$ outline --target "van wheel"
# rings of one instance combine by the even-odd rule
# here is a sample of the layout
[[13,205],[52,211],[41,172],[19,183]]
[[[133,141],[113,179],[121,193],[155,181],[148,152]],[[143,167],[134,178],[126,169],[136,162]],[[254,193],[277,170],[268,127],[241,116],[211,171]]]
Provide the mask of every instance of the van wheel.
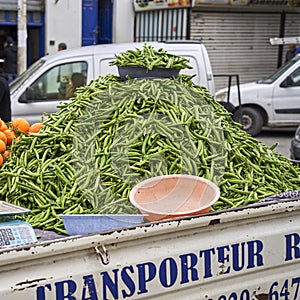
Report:
[[256,136],[257,135],[261,132],[263,125],[263,117],[260,112],[256,109],[251,107],[244,107],[237,109],[233,114],[233,119],[238,122],[242,124],[242,127],[244,131],[245,131],[252,136]]

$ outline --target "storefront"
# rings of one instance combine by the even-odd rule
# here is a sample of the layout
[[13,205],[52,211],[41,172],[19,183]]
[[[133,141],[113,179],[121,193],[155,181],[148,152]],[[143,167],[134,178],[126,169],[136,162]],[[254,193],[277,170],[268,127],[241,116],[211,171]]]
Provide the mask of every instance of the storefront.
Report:
[[[214,74],[223,75],[238,75],[241,83],[258,80],[272,73],[283,63],[288,46],[271,46],[269,39],[275,37],[300,36],[300,7],[297,0],[274,0],[270,1],[260,0],[197,0],[193,1],[167,0],[134,0],[135,18],[135,41],[150,41],[172,39],[186,39],[201,40],[207,47],[212,64]],[[216,89],[227,86],[228,77],[215,77]]]
[[[214,74],[238,74],[241,83],[255,81],[269,75],[273,72],[284,62],[285,56],[288,46],[272,46],[269,41],[270,38],[277,37],[300,36],[300,8],[291,6],[287,1],[257,1],[237,0],[233,1],[227,0],[222,1],[218,0],[196,0],[195,6],[193,7],[191,21],[191,39],[198,39],[203,41],[207,48],[212,64]],[[216,77],[216,90],[227,85],[227,79],[222,77]]]
[[135,0],[133,1],[135,13],[135,41],[140,42],[147,41],[168,40],[173,39],[171,40],[189,39],[190,21],[190,16],[191,0],[152,0],[147,1],[141,0]]
[[[44,55],[44,30],[45,26],[44,15],[44,1],[40,0],[27,0],[26,7],[27,5],[27,65],[31,64],[41,56]],[[18,14],[17,0],[0,0],[0,52],[3,48],[3,46],[7,36],[11,36],[17,44],[18,41],[18,31],[17,12]]]

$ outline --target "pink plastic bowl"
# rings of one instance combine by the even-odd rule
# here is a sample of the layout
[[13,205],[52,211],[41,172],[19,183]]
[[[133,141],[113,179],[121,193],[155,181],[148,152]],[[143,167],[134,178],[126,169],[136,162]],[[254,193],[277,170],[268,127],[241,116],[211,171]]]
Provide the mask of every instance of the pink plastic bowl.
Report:
[[132,204],[137,207],[142,214],[145,214],[145,218],[149,221],[155,221],[162,220],[184,216],[194,215],[209,212],[211,207],[219,198],[220,194],[220,190],[213,182],[201,177],[190,175],[177,174],[175,175],[167,175],[154,177],[146,180],[136,185],[131,191],[129,197]]

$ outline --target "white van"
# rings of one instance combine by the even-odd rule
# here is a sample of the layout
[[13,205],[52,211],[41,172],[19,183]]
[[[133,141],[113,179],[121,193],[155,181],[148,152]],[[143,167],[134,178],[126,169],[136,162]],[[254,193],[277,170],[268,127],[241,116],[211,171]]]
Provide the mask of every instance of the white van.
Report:
[[228,107],[233,113],[233,117],[238,121],[242,123],[245,131],[254,136],[260,133],[263,126],[274,127],[283,127],[300,125],[300,56],[296,56],[291,60],[281,67],[273,74],[266,78],[260,81],[243,84],[240,85],[240,102],[242,109],[239,110],[238,86],[230,87],[230,95],[227,88],[217,91],[215,95],[215,99]]
[[[27,119],[30,123],[39,122],[43,113],[52,113],[58,110],[57,105],[63,101],[68,101],[69,96],[66,92],[66,82],[72,75],[76,77],[79,86],[88,83],[92,80],[97,78],[101,75],[110,74],[118,75],[118,71],[116,66],[110,66],[109,64],[115,57],[115,55],[128,50],[137,48],[141,49],[145,43],[124,43],[120,44],[111,44],[81,47],[77,49],[60,51],[55,54],[46,56],[35,62],[29,69],[24,72],[14,81],[10,84],[11,94],[12,119],[19,117]],[[214,83],[210,61],[205,47],[200,41],[171,41],[169,42],[148,42],[156,49],[163,48],[170,53],[188,58],[193,69],[186,69],[181,71],[181,73],[197,76],[193,79],[196,84],[204,86],[213,94],[214,92]]]

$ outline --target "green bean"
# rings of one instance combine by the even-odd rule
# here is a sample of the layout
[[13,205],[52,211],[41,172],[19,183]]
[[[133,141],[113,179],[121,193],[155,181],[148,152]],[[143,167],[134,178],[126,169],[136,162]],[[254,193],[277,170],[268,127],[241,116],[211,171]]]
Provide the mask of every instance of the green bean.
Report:
[[[300,188],[299,167],[292,165],[289,160],[278,154],[270,148],[246,134],[237,123],[233,121],[229,113],[210,96],[205,88],[192,84],[191,76],[181,75],[176,79],[147,80],[139,79],[122,82],[119,77],[109,75],[100,77],[78,91],[70,103],[62,105],[57,113],[49,115],[41,132],[27,137],[21,137],[18,143],[13,144],[11,155],[4,163],[0,173],[0,197],[6,201],[32,209],[30,213],[23,217],[39,228],[54,230],[60,233],[65,232],[62,221],[57,215],[65,213],[137,213],[136,208],[132,206],[128,198],[132,186],[144,178],[165,174],[187,173],[205,177],[214,181],[220,188],[221,196],[212,209],[217,210],[246,205],[257,201],[268,195]],[[138,59],[145,54],[152,65],[167,65],[171,57],[174,64],[180,65],[180,60],[165,54],[163,50],[156,50],[148,48],[145,53],[133,50],[128,53],[126,59]],[[158,60],[156,51],[163,54],[164,59]],[[219,151],[220,142],[224,148]],[[223,172],[220,167],[224,161]]]
[[155,50],[152,46],[145,43],[142,49],[128,50],[118,55],[115,55],[115,59],[110,62],[110,65],[127,66],[143,66],[150,70],[151,70],[155,67],[162,68],[170,68],[183,69],[187,68],[191,69],[192,67],[188,64],[189,60],[183,57],[175,56],[172,54],[168,53],[164,50]]

